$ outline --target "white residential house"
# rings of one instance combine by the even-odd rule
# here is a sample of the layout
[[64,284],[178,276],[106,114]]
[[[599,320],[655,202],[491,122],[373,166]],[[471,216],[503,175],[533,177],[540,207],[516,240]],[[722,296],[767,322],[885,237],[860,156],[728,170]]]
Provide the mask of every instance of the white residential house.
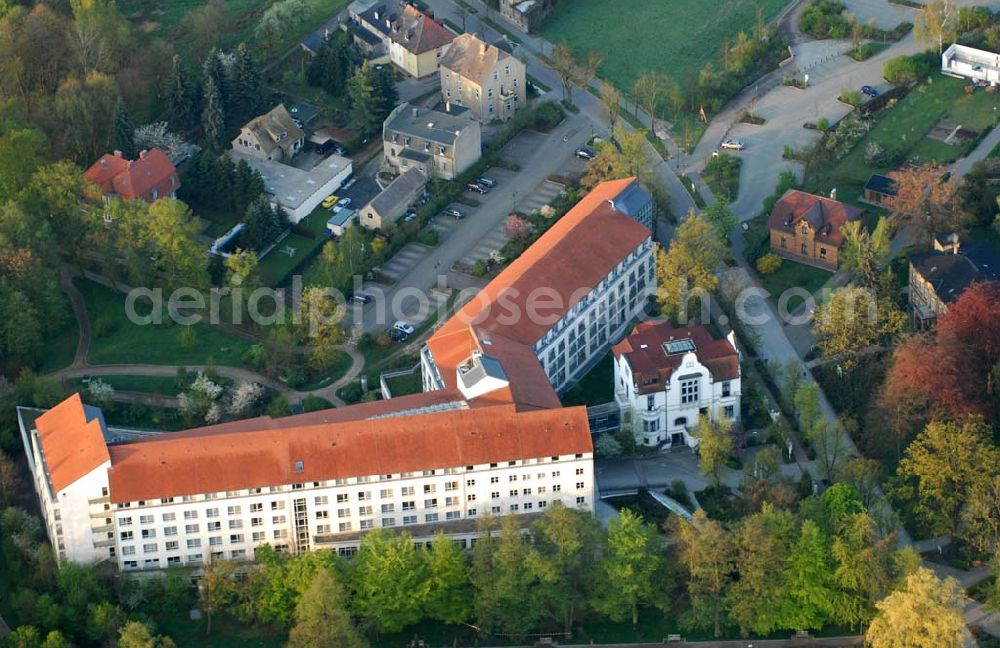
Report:
[[739,421],[741,391],[740,358],[732,331],[725,339],[716,339],[703,327],[695,325],[683,328],[673,328],[667,322],[642,322],[622,341],[613,346],[615,399],[623,413],[622,420],[630,420],[637,443],[650,447],[667,441],[673,446],[684,445],[696,447],[699,442],[696,434],[700,415],[707,414],[711,420]]
[[1000,85],[1000,54],[952,43],[943,53],[941,68],[942,73],[950,76],[969,79],[974,81],[991,85]]

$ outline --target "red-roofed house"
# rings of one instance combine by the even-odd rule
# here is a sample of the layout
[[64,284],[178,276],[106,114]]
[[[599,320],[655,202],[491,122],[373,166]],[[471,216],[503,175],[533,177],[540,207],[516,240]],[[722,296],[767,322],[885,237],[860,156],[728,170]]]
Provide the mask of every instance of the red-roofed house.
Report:
[[162,197],[175,197],[180,184],[177,170],[166,155],[158,149],[140,151],[138,159],[132,160],[125,159],[120,151],[104,155],[84,173],[85,179],[99,186],[106,196],[117,196],[125,200],[141,199],[150,203]]
[[420,357],[425,391],[447,388],[461,389],[472,369],[478,377],[480,357],[495,360],[508,379],[511,396],[519,409],[560,407],[557,393],[575,383],[602,357],[613,340],[618,339],[643,308],[654,287],[654,249],[649,229],[637,221],[647,213],[643,205],[618,198],[631,193],[636,180],[629,178],[599,184],[430,337]]
[[612,347],[614,358],[615,397],[623,413],[622,421],[631,420],[637,443],[652,446],[668,440],[674,445],[699,445],[695,435],[700,414],[708,414],[713,421],[723,418],[734,421],[739,418],[741,387],[739,356],[732,332],[724,339],[715,339],[704,327],[695,325],[677,329],[664,322],[643,322],[636,326],[628,337]]
[[781,257],[835,271],[839,263],[839,251],[844,242],[842,228],[846,223],[864,219],[865,210],[828,198],[790,188],[775,205],[768,219],[771,251]]

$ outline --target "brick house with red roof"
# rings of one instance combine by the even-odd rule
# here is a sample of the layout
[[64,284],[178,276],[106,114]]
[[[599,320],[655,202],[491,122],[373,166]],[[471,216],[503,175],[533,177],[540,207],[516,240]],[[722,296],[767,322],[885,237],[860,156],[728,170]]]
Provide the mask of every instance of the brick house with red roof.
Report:
[[815,266],[835,272],[839,265],[839,253],[844,241],[842,229],[846,223],[864,219],[865,210],[835,200],[790,188],[774,206],[768,220],[771,252],[783,258]]
[[175,197],[180,184],[176,168],[164,152],[154,149],[140,151],[137,160],[127,160],[119,150],[111,154],[106,154],[85,171],[84,176],[86,180],[99,186],[106,197],[117,196],[125,200],[141,199],[149,203],[163,197]]
[[717,339],[704,327],[696,325],[680,328],[672,327],[669,323],[648,321],[638,324],[627,337],[613,347],[615,399],[623,413],[622,421],[631,420],[637,444],[653,446],[668,440],[672,445],[698,446],[698,440],[695,434],[700,414],[707,414],[711,420],[739,421],[741,388],[740,358],[732,331],[726,338]]

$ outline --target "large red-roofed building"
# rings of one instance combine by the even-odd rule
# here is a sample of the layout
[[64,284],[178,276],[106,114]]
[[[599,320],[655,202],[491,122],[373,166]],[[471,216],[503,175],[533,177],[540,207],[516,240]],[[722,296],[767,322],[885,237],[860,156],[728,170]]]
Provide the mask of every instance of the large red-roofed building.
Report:
[[106,196],[117,196],[125,200],[141,199],[149,203],[164,197],[175,197],[180,184],[176,168],[164,152],[154,149],[140,151],[138,159],[128,161],[119,150],[111,154],[106,154],[85,171],[84,176],[86,180],[99,186]]

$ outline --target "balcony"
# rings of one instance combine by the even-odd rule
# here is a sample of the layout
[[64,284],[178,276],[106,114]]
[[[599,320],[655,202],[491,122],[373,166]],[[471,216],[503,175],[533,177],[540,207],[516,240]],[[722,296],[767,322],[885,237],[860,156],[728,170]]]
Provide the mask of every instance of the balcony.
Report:
[[115,540],[112,538],[104,538],[106,539],[94,540],[93,545],[96,548],[104,548],[111,547],[115,546]]
[[114,524],[103,524],[98,526],[92,526],[91,529],[94,534],[106,533],[114,531]]
[[88,498],[88,503],[91,505],[101,505],[105,504],[110,503],[110,496],[102,496],[95,498]]

